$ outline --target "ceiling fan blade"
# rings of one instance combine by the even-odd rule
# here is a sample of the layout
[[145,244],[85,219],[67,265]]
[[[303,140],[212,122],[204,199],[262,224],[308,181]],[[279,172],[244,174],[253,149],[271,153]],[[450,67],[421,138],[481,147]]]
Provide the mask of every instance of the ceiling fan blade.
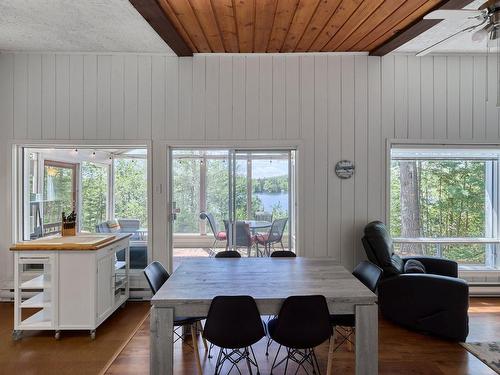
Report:
[[495,8],[495,4],[497,0],[488,0],[484,3],[478,8],[479,10],[490,9],[490,8],[493,9]]
[[469,32],[475,29],[481,25],[474,25],[461,30],[432,45],[417,53],[416,56],[420,57],[426,55],[431,52],[437,47],[467,32]]
[[458,19],[463,20],[469,18],[474,18],[481,17],[484,12],[479,10],[458,9],[456,10],[438,10],[431,12],[427,14],[422,18],[427,19]]

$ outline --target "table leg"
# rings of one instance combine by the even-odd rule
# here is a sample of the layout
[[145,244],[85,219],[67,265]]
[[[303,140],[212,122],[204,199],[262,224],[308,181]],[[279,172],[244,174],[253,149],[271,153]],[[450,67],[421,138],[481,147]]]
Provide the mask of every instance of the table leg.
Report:
[[152,306],[151,310],[150,323],[150,375],[173,375],[173,309],[169,308],[160,308]]
[[356,342],[355,346],[356,354],[356,361],[355,365],[356,369],[356,375],[378,375],[378,308],[376,304],[371,305],[357,305],[355,310]]

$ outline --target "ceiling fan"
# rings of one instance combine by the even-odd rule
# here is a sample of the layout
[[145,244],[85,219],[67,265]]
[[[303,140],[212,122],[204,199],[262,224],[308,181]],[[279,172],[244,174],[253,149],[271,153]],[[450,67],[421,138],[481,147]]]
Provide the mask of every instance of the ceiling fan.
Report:
[[[497,57],[497,70],[498,74],[497,81],[497,107],[500,107],[500,0],[488,0],[476,10],[470,9],[444,10],[438,10],[431,12],[424,17],[424,19],[431,19],[448,20],[452,22],[459,22],[463,23],[468,20],[473,21],[477,21],[472,25],[467,27],[433,44],[417,53],[416,56],[423,56],[431,52],[440,46],[466,33],[472,33],[472,41],[478,43],[483,43],[487,40],[486,46],[488,54],[491,52],[491,48],[496,47]],[[485,59],[487,65],[489,59]],[[489,71],[487,66],[486,71]]]

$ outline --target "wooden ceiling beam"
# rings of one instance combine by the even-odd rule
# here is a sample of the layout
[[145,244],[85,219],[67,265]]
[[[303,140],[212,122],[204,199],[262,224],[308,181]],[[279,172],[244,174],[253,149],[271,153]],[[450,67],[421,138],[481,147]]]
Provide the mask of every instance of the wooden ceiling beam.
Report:
[[178,56],[193,56],[193,51],[179,34],[156,0],[129,0],[130,2],[135,8],[151,26],[156,32]]
[[[424,19],[425,13],[424,15],[409,25],[404,29],[398,32],[384,43],[370,52],[370,56],[383,56],[389,53],[423,33],[442,21],[442,20],[429,19],[429,20]],[[425,14],[427,14],[438,9],[446,10],[457,9],[461,9],[469,4],[474,0],[448,0],[443,2]]]

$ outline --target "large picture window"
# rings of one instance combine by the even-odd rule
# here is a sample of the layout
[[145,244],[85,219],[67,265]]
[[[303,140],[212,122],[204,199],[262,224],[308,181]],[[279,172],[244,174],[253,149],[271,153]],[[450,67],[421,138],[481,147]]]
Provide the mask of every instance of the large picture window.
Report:
[[496,180],[498,174],[500,150],[435,148],[421,149],[403,147],[391,149],[390,182],[390,232],[395,239],[396,249],[401,255],[416,255],[439,256],[457,261],[464,268],[497,267],[496,251],[497,223],[496,219],[498,187]]

